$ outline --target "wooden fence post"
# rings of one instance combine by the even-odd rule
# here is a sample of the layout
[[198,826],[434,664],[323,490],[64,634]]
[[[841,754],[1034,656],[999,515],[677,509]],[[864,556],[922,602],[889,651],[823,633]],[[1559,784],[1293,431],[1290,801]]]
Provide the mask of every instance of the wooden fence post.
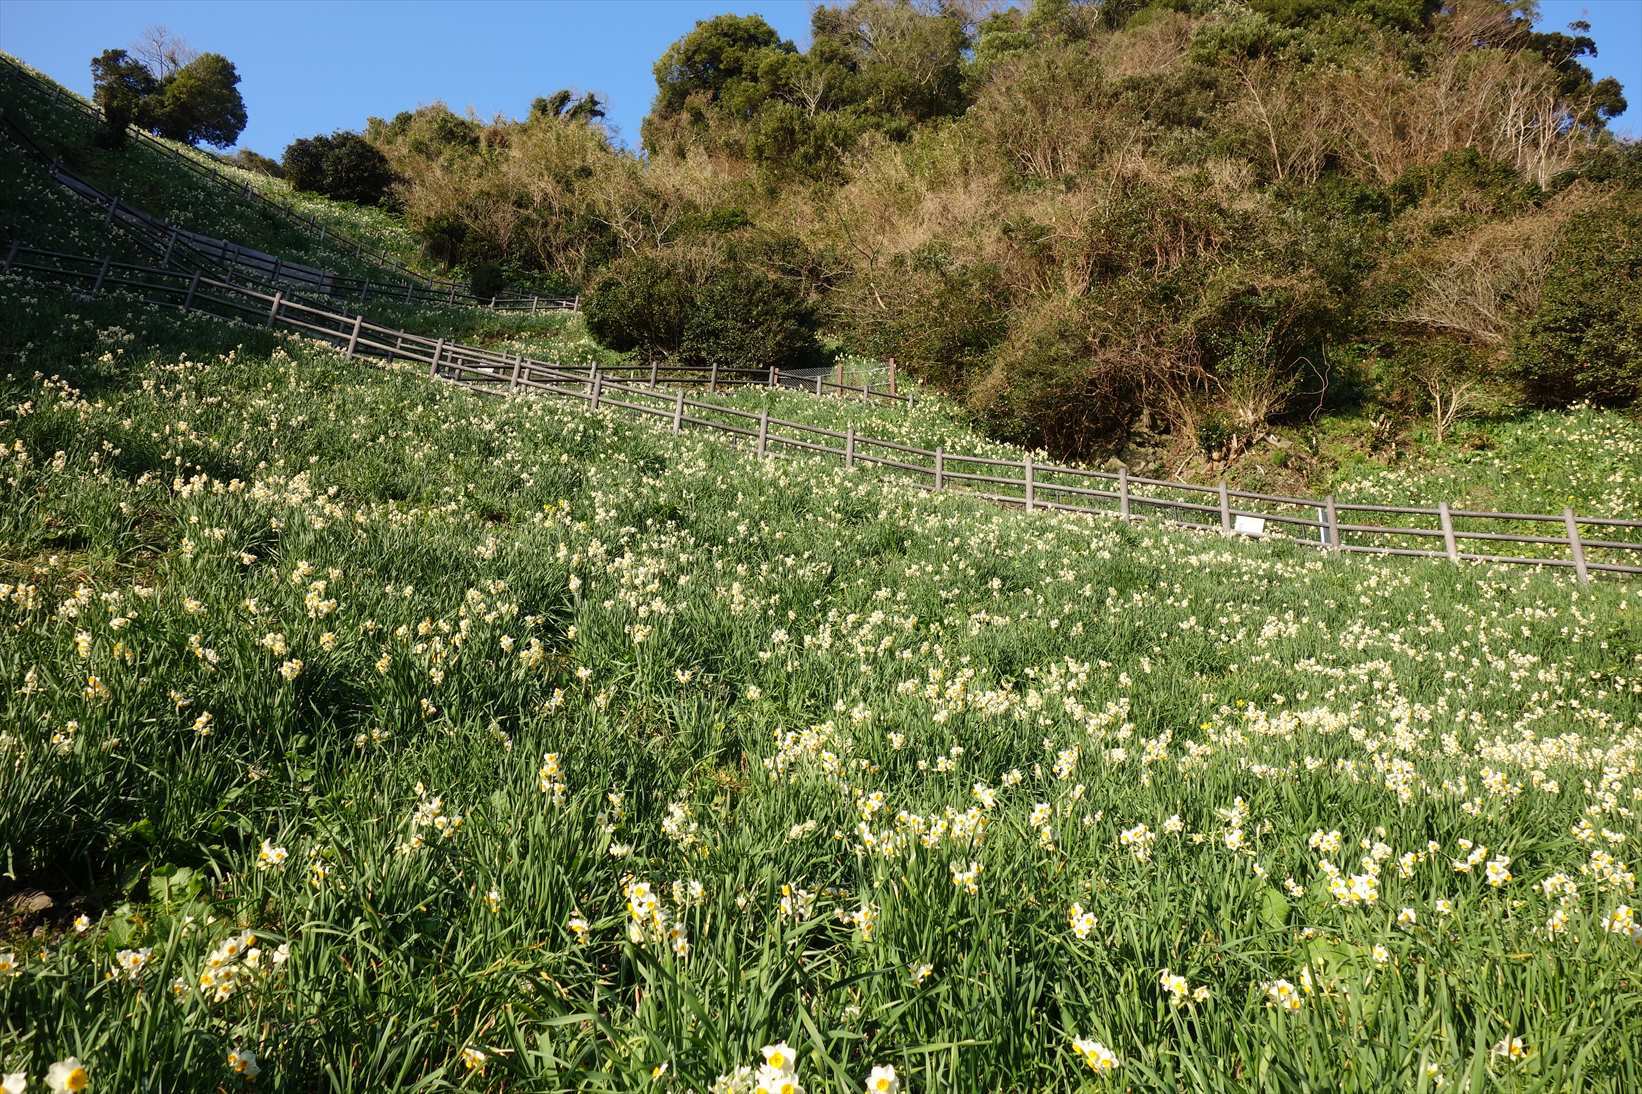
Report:
[[19,250],[20,244],[19,240],[13,239],[8,250],[3,266],[0,266],[0,272],[8,272],[13,264]]
[[591,408],[596,411],[599,407],[602,390],[602,376],[595,368],[594,372],[591,393]]
[[1218,485],[1218,491],[1220,518],[1220,527],[1223,534],[1230,534],[1232,523],[1229,501],[1229,493],[1227,483],[1222,479]]
[[779,366],[772,365],[770,371],[770,389],[778,388],[780,384],[780,373]]
[[939,492],[945,489],[945,483],[944,450],[938,446],[934,452],[934,489]]
[[277,320],[279,308],[283,302],[283,293],[276,291],[266,324],[267,327],[272,328]]
[[685,397],[684,391],[682,387],[677,390],[672,421],[672,433],[676,435],[681,432],[683,421]]
[[649,387],[654,388],[657,384],[657,362],[653,356],[650,361],[649,376]]
[[1583,545],[1578,528],[1578,521],[1571,507],[1564,509],[1563,517],[1572,559],[1578,580],[1582,584],[1587,584],[1589,580],[1587,564]]
[[191,278],[183,306],[183,310],[191,310],[193,302],[201,276],[200,271],[195,271]]
[[430,378],[438,379],[439,375],[439,365],[444,346],[444,339],[440,338],[436,343],[430,367]]
[[762,458],[767,454],[768,424],[769,413],[767,407],[760,411],[758,423],[757,450],[757,455]]
[[533,316],[537,313],[538,299],[537,295],[532,295],[531,314]]
[[119,202],[118,197],[111,197],[109,201],[108,212],[105,221],[105,227],[111,226],[115,216]]
[[1439,502],[1439,518],[1447,557],[1456,564],[1459,560],[1456,539],[1454,532],[1450,508],[1447,502]]
[[1341,534],[1335,496],[1331,494],[1325,498],[1325,527],[1326,541],[1331,551],[1338,552],[1341,547]]
[[818,396],[822,395],[822,383],[823,383],[821,375],[818,373],[815,377],[815,389],[814,394]]
[[834,386],[842,391],[843,385],[843,366],[841,360],[835,362],[834,379]]
[[853,424],[847,424],[846,428],[844,460],[846,469],[853,469],[855,462],[855,432]]
[[354,321],[347,344],[345,356],[350,359],[354,357],[363,320],[361,315],[357,315]]
[[895,358],[892,356],[888,358],[888,390],[891,395],[897,394],[897,367]]
[[111,255],[105,255],[98,272],[91,293],[92,296],[96,296],[100,290],[103,284],[111,262]]
[[718,365],[715,361],[711,367],[709,383],[709,392],[716,392],[718,385]]
[[1120,465],[1117,474],[1119,501],[1119,514],[1121,519],[1126,520],[1130,519],[1130,500],[1128,478],[1128,470],[1126,466]]
[[173,224],[170,229],[164,254],[162,261],[162,266],[169,266],[171,263],[173,252],[178,236],[178,228]]
[[283,264],[283,258],[276,255],[270,280],[275,281],[279,280],[282,272]]
[[368,278],[362,280],[360,287],[360,300],[362,302],[368,299],[370,282]]
[[510,393],[517,391],[523,359],[522,353],[516,353],[513,360],[508,389]]

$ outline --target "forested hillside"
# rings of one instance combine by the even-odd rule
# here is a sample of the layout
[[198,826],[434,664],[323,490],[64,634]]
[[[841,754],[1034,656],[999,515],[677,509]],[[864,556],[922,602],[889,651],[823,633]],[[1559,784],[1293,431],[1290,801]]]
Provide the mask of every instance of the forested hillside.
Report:
[[614,148],[590,99],[541,98],[523,120],[461,118],[439,104],[368,123],[366,133],[399,175],[393,196],[431,253],[450,262],[500,261],[518,274],[546,272],[590,293],[591,326],[611,346],[659,355],[803,358],[834,346],[885,356],[971,406],[1000,437],[1085,457],[1139,442],[1174,446],[1222,469],[1279,425],[1342,412],[1428,430],[1439,441],[1465,416],[1586,400],[1626,406],[1642,387],[1642,152],[1607,132],[1607,120],[1625,109],[1623,89],[1580,63],[1598,47],[1577,23],[1566,33],[1535,32],[1530,5],[1504,0],[1047,0],[989,12],[970,4],[860,0],[815,9],[811,46],[801,52],[755,15],[705,20],[656,62],[657,94],[636,155]]

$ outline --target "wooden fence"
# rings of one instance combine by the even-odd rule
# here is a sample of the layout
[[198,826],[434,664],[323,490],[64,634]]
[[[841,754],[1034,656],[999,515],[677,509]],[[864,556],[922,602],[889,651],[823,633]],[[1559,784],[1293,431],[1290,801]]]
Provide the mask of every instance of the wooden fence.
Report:
[[[1584,583],[1594,574],[1642,574],[1642,520],[1579,516],[1568,508],[1558,515],[1484,512],[1437,506],[1388,506],[1259,493],[1131,475],[1067,467],[1023,458],[1005,459],[926,449],[859,434],[852,425],[840,431],[688,398],[683,385],[751,384],[785,386],[778,370],[711,370],[629,365],[578,369],[393,329],[203,276],[29,248],[14,241],[5,250],[0,272],[23,273],[88,287],[91,293],[126,288],[153,302],[288,329],[339,348],[348,356],[425,363],[429,377],[490,395],[542,392],[639,415],[677,433],[691,427],[712,430],[764,457],[799,454],[838,458],[846,468],[877,467],[925,487],[1026,509],[1114,515],[1125,520],[1160,519],[1175,525],[1293,542],[1329,551],[1569,568]],[[910,396],[843,387],[841,392],[908,403]],[[1505,543],[1538,551],[1538,555],[1488,553]],[[815,376],[816,394],[841,388]]]
[[[387,252],[365,245],[284,203],[270,198],[246,182],[237,184],[220,171],[136,127],[129,128],[130,135],[146,147],[156,150],[201,180],[255,204],[340,252],[393,271],[390,277],[383,278],[379,288],[385,291],[394,281],[403,282],[435,298],[471,294],[466,287],[453,280],[429,278],[414,271]],[[5,76],[13,86],[66,105],[97,124],[102,124],[102,115],[98,107],[42,79],[5,55],[0,54],[0,76]],[[518,311],[530,307],[530,294],[510,294],[494,296],[488,303],[474,298],[475,303]]]

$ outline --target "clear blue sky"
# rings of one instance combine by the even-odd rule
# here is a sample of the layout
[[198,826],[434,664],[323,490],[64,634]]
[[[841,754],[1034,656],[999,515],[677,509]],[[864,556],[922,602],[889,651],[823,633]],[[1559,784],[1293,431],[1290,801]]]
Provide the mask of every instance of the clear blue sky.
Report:
[[[481,116],[523,114],[534,97],[564,87],[596,91],[609,100],[609,118],[621,139],[633,146],[655,90],[651,67],[664,49],[701,19],[723,12],[759,12],[784,36],[808,45],[810,0],[608,0],[413,2],[325,2],[298,0],[0,0],[0,46],[77,91],[89,92],[89,58],[104,48],[128,46],[146,25],[164,24],[199,49],[224,53],[237,64],[250,119],[240,145],[277,157],[291,139],[340,128],[360,128],[368,115],[384,116],[440,99],[459,112],[471,107]],[[1601,55],[1589,63],[1598,76],[1618,76],[1633,106],[1614,126],[1628,137],[1642,136],[1642,0],[1542,0],[1540,27],[1561,30],[1571,19],[1588,18]]]

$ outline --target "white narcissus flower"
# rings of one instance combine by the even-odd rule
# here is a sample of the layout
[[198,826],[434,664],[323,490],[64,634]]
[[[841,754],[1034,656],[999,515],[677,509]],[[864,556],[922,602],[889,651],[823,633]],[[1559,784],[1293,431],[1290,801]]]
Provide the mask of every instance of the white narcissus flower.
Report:
[[0,1094],[23,1094],[27,1086],[27,1076],[25,1072],[20,1071],[6,1074],[0,1080]]
[[901,1088],[899,1079],[893,1065],[874,1066],[868,1077],[866,1085],[866,1094],[898,1094]]
[[235,1049],[228,1052],[227,1059],[228,1065],[232,1071],[248,1079],[253,1079],[260,1074],[260,1066],[253,1051],[246,1049]]
[[76,1094],[89,1086],[89,1076],[87,1070],[76,1057],[72,1057],[53,1063],[47,1072],[46,1081],[48,1089],[58,1094]]

